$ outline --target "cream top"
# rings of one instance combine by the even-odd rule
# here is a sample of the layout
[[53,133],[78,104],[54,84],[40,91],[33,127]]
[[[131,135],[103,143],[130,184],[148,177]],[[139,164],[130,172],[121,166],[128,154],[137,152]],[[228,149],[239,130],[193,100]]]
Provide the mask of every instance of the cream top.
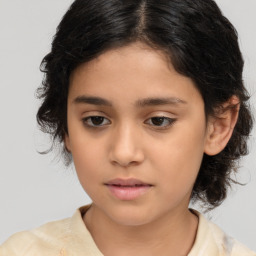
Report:
[[[0,246],[0,256],[80,256],[104,256],[97,247],[90,233],[84,224],[82,217],[90,206],[84,206],[77,210],[72,217],[61,220],[48,223],[38,228],[28,231],[20,232],[10,237],[4,244]],[[192,249],[188,255],[189,256],[256,256],[256,254],[232,238],[224,234],[219,227],[209,221],[201,214],[195,211],[199,218],[199,224],[196,239]]]

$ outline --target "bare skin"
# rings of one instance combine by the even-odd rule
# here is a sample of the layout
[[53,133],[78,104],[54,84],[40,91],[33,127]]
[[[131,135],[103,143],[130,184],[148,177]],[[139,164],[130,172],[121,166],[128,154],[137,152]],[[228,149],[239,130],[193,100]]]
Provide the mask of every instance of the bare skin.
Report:
[[[169,62],[164,54],[141,43],[135,43],[125,47],[108,51],[97,58],[78,67],[71,76],[68,100],[68,133],[65,138],[66,147],[72,154],[78,177],[82,186],[94,203],[84,217],[84,221],[101,252],[106,256],[151,255],[169,255],[180,256],[187,255],[191,249],[195,240],[198,223],[197,217],[187,209],[194,183],[198,174],[204,152],[210,155],[217,154],[224,148],[230,137],[239,112],[227,113],[218,119],[210,118],[206,122],[204,110],[204,101],[192,80],[177,73]],[[233,104],[238,100],[233,98]]]
[[184,256],[188,254],[193,246],[196,235],[196,232],[198,224],[198,218],[189,211],[184,213],[184,216],[172,216],[171,220],[169,216],[165,216],[161,219],[156,220],[154,223],[136,227],[126,226],[120,226],[108,219],[104,219],[104,215],[99,217],[94,211],[92,207],[84,217],[84,222],[92,235],[98,247],[105,256],[128,256],[132,255],[153,256],[157,255],[164,256],[168,253],[168,255],[179,256]]

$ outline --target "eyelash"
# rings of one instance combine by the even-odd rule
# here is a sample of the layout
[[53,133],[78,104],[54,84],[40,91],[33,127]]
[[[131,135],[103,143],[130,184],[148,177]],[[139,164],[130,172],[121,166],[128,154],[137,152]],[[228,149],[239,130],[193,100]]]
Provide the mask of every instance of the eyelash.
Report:
[[99,118],[106,119],[106,120],[108,119],[102,116],[89,116],[87,117],[82,119],[83,122],[85,126],[89,127],[90,128],[97,128],[103,126],[102,124],[100,125],[95,125],[91,122],[93,121],[89,121],[92,123],[90,124],[88,124],[88,120],[92,120],[92,118]]
[[163,126],[161,124],[160,126],[152,124],[152,126],[156,127],[160,129],[166,129],[173,125],[176,120],[176,119],[163,116],[155,116],[157,117],[152,117],[146,120],[147,122],[147,120],[151,120],[151,124],[153,119],[159,120],[158,121],[162,119],[164,122],[168,122],[168,124]]
[[[156,116],[148,119],[145,121],[151,120],[151,125],[159,129],[166,129],[173,125],[173,124],[176,120],[176,119],[163,116]],[[99,118],[104,120],[108,120],[108,119],[102,116],[89,116],[82,119],[84,125],[89,128],[96,128],[96,129],[104,126],[110,124],[110,120],[107,124],[99,124],[97,125],[93,124],[92,119],[93,118]],[[165,122],[166,122],[167,120],[168,124],[163,126],[161,125],[154,125],[152,122],[153,119],[155,119],[155,121],[161,119]],[[88,122],[89,120],[89,124]]]

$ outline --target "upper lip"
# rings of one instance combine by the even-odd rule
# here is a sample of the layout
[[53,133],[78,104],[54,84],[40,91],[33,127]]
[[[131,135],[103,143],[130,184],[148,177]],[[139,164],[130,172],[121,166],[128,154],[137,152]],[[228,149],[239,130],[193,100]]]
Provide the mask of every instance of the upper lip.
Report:
[[109,185],[124,186],[132,186],[139,185],[152,186],[151,184],[143,182],[143,181],[133,178],[125,179],[118,178],[116,179],[111,180],[106,183],[105,184],[105,185]]

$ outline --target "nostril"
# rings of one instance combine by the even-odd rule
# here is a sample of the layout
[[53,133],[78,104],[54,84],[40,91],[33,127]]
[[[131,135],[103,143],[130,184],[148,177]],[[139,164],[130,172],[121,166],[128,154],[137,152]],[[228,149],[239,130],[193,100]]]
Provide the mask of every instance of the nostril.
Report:
[[140,164],[140,162],[134,161],[125,161],[127,162],[119,160],[113,160],[115,161],[111,161],[113,165],[118,165],[123,167],[127,167],[134,166]]
[[144,154],[142,148],[140,145],[138,138],[132,133],[131,129],[127,129],[127,125],[122,132],[120,130],[116,133],[113,136],[110,144],[109,153],[109,158],[112,163],[116,165],[117,164],[121,166],[126,167],[139,164],[140,163],[144,160]]

